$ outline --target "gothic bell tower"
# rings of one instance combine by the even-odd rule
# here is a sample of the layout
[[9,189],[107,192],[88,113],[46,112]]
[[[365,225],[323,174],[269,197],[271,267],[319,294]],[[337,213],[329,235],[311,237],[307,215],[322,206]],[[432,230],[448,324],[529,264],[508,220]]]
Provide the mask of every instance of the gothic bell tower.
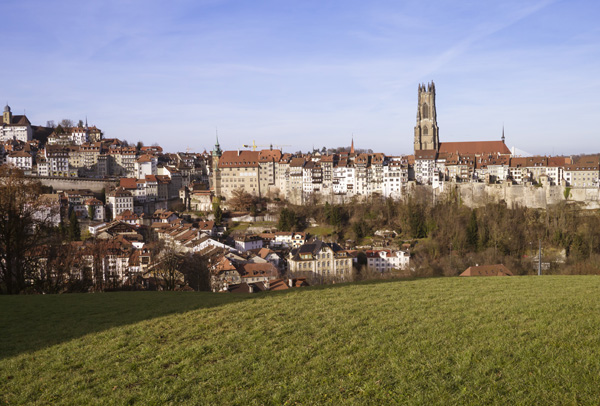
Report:
[[214,148],[212,152],[212,171],[210,181],[211,179],[211,185],[215,196],[217,197],[221,195],[221,172],[219,168],[219,161],[222,155],[222,151],[221,151],[218,139],[218,133],[216,136],[216,143]]
[[426,86],[423,84],[419,84],[418,91],[418,104],[416,125],[414,129],[414,151],[425,150],[438,150],[439,146],[439,140],[436,109],[435,102],[435,86],[433,81]]
[[7,105],[4,107],[3,116],[3,123],[6,124],[12,124],[12,113],[10,108],[7,103]]

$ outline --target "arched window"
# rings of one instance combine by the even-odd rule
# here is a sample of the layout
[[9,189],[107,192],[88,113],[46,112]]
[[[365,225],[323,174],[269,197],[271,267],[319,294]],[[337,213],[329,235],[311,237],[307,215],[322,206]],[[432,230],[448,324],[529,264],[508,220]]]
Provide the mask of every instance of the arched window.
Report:
[[423,135],[428,135],[428,127],[424,127],[423,130]]
[[428,113],[429,111],[427,103],[424,103],[422,109],[422,117],[424,118],[428,118]]

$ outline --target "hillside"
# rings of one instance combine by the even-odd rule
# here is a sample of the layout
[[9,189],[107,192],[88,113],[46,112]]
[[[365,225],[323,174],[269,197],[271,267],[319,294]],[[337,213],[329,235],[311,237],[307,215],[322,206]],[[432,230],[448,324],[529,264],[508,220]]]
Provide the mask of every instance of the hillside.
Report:
[[0,404],[160,404],[164,403],[211,404],[467,404],[596,404],[600,396],[600,278],[591,276],[550,276],[546,277],[479,278],[447,278],[332,286],[241,296],[221,294],[170,292],[113,293],[78,295],[1,297]]

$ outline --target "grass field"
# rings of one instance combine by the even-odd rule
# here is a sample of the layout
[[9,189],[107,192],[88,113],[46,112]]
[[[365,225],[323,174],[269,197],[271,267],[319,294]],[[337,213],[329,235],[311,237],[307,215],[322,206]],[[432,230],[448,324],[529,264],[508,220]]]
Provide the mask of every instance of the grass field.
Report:
[[600,277],[546,277],[447,278],[332,286],[243,296],[221,294],[148,292],[74,295],[0,297],[0,404],[227,404],[250,405],[277,404],[537,404],[598,404],[600,400]]

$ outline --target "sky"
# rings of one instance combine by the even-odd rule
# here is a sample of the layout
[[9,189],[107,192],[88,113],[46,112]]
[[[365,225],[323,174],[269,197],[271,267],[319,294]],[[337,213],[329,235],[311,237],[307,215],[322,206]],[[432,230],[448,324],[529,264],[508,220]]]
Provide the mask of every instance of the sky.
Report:
[[274,145],[291,152],[350,145],[353,136],[356,147],[394,155],[412,153],[419,83],[435,82],[440,141],[500,140],[504,126],[507,145],[535,154],[571,154],[600,152],[599,120],[600,112],[600,2],[593,0],[505,0],[501,1],[473,0],[432,1],[362,0],[188,0],[158,1],[116,0],[92,1],[2,0],[0,32],[3,50],[1,95],[15,114],[25,113],[34,125],[43,125],[49,120],[82,119],[102,129],[106,137],[160,145],[168,152],[212,150],[217,130],[222,150],[241,149],[243,144]]

